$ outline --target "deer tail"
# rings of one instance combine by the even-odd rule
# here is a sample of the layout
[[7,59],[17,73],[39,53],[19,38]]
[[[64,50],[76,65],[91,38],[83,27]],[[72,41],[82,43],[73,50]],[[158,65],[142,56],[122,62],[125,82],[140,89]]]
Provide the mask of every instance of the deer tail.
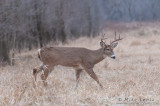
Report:
[[40,56],[41,49],[38,49],[38,57],[41,61],[41,54]]

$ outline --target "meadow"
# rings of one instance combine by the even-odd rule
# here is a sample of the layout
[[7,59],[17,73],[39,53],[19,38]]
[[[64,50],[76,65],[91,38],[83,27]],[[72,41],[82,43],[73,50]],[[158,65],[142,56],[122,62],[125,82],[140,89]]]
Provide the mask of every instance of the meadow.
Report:
[[[160,41],[160,23],[155,22],[151,23],[136,23],[132,23],[124,24],[115,24],[109,23],[110,27],[108,27],[103,31],[109,39],[113,40],[115,31],[120,34],[123,39],[114,50],[115,54],[117,58],[115,60],[108,57],[99,63],[94,67],[94,71],[97,75],[104,88],[102,90],[97,83],[84,71],[81,74],[78,88],[76,88],[75,74],[75,70],[71,68],[67,67],[59,66],[55,67],[54,69],[47,79],[48,84],[45,88],[38,74],[37,84],[34,81],[32,73],[32,69],[37,66],[41,63],[37,55],[37,48],[31,51],[25,50],[20,54],[17,53],[15,59],[15,66],[10,66],[0,67],[0,106],[66,106],[117,106],[115,105],[122,106],[159,106],[160,104]],[[100,48],[99,41],[100,43],[101,35],[93,38],[82,37],[75,39],[70,40],[65,44],[58,43],[56,46],[54,42],[51,42],[47,45],[52,46],[82,47],[94,50]],[[109,43],[109,40],[106,40],[106,43]]]

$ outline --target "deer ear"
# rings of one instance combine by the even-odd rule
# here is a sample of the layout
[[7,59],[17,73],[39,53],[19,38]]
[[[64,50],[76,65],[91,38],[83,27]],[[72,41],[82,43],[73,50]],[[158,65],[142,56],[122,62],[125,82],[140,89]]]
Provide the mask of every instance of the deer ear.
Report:
[[118,45],[118,41],[117,43],[115,43],[111,46],[114,48]]
[[104,48],[106,44],[105,43],[101,41],[100,44],[101,47]]

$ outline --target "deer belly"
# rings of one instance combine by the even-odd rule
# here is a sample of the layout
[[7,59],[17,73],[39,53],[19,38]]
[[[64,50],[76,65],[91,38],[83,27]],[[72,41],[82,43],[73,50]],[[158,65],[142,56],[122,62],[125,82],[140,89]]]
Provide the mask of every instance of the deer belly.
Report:
[[59,61],[57,65],[60,65],[70,67],[74,67],[78,66],[78,61],[68,60],[62,60],[64,61]]

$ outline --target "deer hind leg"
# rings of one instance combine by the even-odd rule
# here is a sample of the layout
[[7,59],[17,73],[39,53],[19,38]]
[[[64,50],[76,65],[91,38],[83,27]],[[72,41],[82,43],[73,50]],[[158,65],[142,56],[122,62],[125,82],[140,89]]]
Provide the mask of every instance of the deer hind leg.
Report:
[[43,66],[45,65],[41,64],[40,66],[33,69],[33,75],[36,82],[36,80],[37,74],[43,70]]
[[91,77],[98,83],[101,88],[103,88],[102,84],[100,83],[98,78],[94,72],[92,68],[88,69],[85,69],[86,71],[90,76]]
[[44,68],[42,75],[41,73],[41,78],[43,82],[44,86],[47,86],[47,84],[46,80],[48,76],[51,72],[52,71],[51,67],[44,65],[43,69]]
[[76,71],[76,87],[78,87],[79,80],[80,74],[82,71],[82,69],[75,69]]

